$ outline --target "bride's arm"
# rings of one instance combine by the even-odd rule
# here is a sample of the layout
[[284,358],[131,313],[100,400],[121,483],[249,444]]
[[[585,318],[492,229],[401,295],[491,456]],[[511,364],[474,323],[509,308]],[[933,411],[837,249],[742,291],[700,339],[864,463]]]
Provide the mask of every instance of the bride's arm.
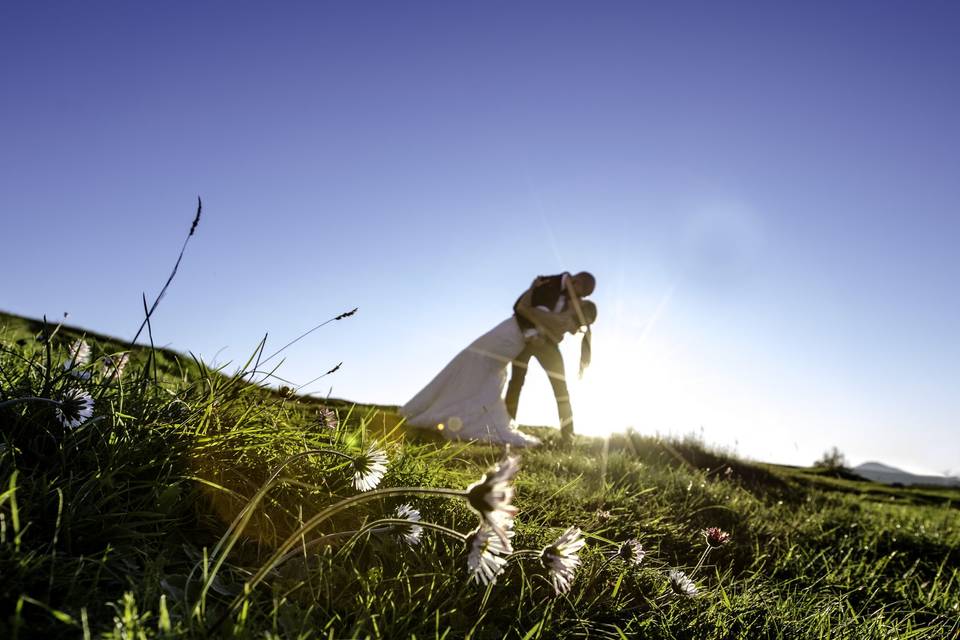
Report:
[[554,342],[560,342],[571,321],[570,314],[565,312],[557,313],[547,312],[532,305],[533,287],[531,287],[518,301],[515,307],[515,312],[530,321],[546,337]]

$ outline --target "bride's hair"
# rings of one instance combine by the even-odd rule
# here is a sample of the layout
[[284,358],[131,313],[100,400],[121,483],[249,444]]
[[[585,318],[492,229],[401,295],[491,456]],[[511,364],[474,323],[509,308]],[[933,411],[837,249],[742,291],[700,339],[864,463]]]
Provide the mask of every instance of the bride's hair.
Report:
[[592,353],[591,340],[592,339],[591,326],[595,321],[597,316],[597,307],[592,301],[586,300],[580,300],[580,307],[582,326],[585,326],[585,331],[581,343],[579,375],[582,379],[584,372],[591,362]]

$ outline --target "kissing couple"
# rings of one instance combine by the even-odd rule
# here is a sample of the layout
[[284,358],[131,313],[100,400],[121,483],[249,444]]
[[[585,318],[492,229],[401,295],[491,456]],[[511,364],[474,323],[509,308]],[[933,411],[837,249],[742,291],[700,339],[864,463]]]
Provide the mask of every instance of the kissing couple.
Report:
[[[418,393],[399,410],[409,426],[437,431],[447,439],[474,440],[508,444],[518,448],[540,445],[540,439],[521,432],[516,428],[515,419],[529,359],[536,358],[548,375],[556,400],[563,443],[572,441],[573,417],[567,386],[563,359],[558,346],[564,335],[584,332],[581,348],[580,376],[590,361],[591,326],[596,319],[597,309],[593,302],[585,299],[595,289],[595,278],[588,271],[575,274],[565,273],[537,278],[514,304],[514,314],[474,341],[451,361]],[[511,368],[511,378],[504,398],[508,364]]]

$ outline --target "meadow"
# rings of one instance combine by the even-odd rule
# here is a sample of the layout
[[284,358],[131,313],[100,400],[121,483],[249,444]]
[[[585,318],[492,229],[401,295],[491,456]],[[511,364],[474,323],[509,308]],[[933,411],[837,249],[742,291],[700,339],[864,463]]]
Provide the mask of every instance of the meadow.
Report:
[[[530,428],[546,445],[518,452],[515,477],[500,448],[406,433],[394,407],[353,405],[348,401],[302,397],[270,383],[269,372],[257,371],[262,345],[232,370],[213,370],[189,355],[147,347],[131,348],[121,340],[51,323],[0,314],[0,638],[478,638],[960,638],[960,491],[890,488],[815,469],[781,467],[745,461],[693,439],[670,440],[634,433],[577,439],[571,448],[562,447],[551,429]],[[500,538],[475,534],[482,519],[496,521],[494,512],[516,507],[509,553],[497,554]],[[515,489],[514,497],[488,493],[477,509],[477,488]]]

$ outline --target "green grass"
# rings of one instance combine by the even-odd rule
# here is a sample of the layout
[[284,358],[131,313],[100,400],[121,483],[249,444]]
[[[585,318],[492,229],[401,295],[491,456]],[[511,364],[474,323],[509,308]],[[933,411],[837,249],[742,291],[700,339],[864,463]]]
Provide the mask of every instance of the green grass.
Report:
[[[491,588],[468,582],[462,544],[427,530],[419,547],[408,548],[387,537],[372,536],[303,548],[316,534],[350,530],[391,514],[402,501],[420,508],[424,519],[465,533],[476,526],[476,517],[459,498],[417,497],[375,499],[337,514],[299,541],[297,556],[271,569],[244,599],[244,586],[297,527],[327,506],[356,494],[345,461],[331,456],[307,456],[285,467],[281,482],[257,504],[242,535],[228,536],[228,528],[279,465],[301,451],[318,447],[353,453],[374,437],[387,444],[391,463],[380,487],[466,487],[502,454],[495,446],[454,444],[404,435],[393,409],[284,396],[171,351],[138,349],[121,379],[106,381],[94,361],[91,379],[82,382],[62,370],[68,345],[81,334],[64,326],[53,337],[36,322],[0,314],[0,403],[29,396],[56,398],[70,385],[87,387],[96,399],[94,418],[74,430],[62,428],[50,403],[7,403],[0,415],[0,638],[104,637],[386,638],[957,638],[960,595],[960,491],[899,489],[819,474],[813,470],[746,463],[693,440],[665,441],[629,433],[603,440],[580,438],[569,451],[554,444],[552,430],[536,430],[547,445],[521,454],[515,548],[541,549],[570,525],[580,526],[589,538],[571,593],[556,597],[536,559],[514,560]],[[687,599],[670,593],[664,573],[674,568],[692,572],[705,548],[702,530],[711,525],[732,532],[731,543],[712,552],[694,576],[700,595]],[[648,556],[634,569],[603,554],[627,538],[639,538]],[[124,349],[121,341],[86,333],[95,358]],[[341,425],[331,431],[318,422],[323,405],[338,409]]]

